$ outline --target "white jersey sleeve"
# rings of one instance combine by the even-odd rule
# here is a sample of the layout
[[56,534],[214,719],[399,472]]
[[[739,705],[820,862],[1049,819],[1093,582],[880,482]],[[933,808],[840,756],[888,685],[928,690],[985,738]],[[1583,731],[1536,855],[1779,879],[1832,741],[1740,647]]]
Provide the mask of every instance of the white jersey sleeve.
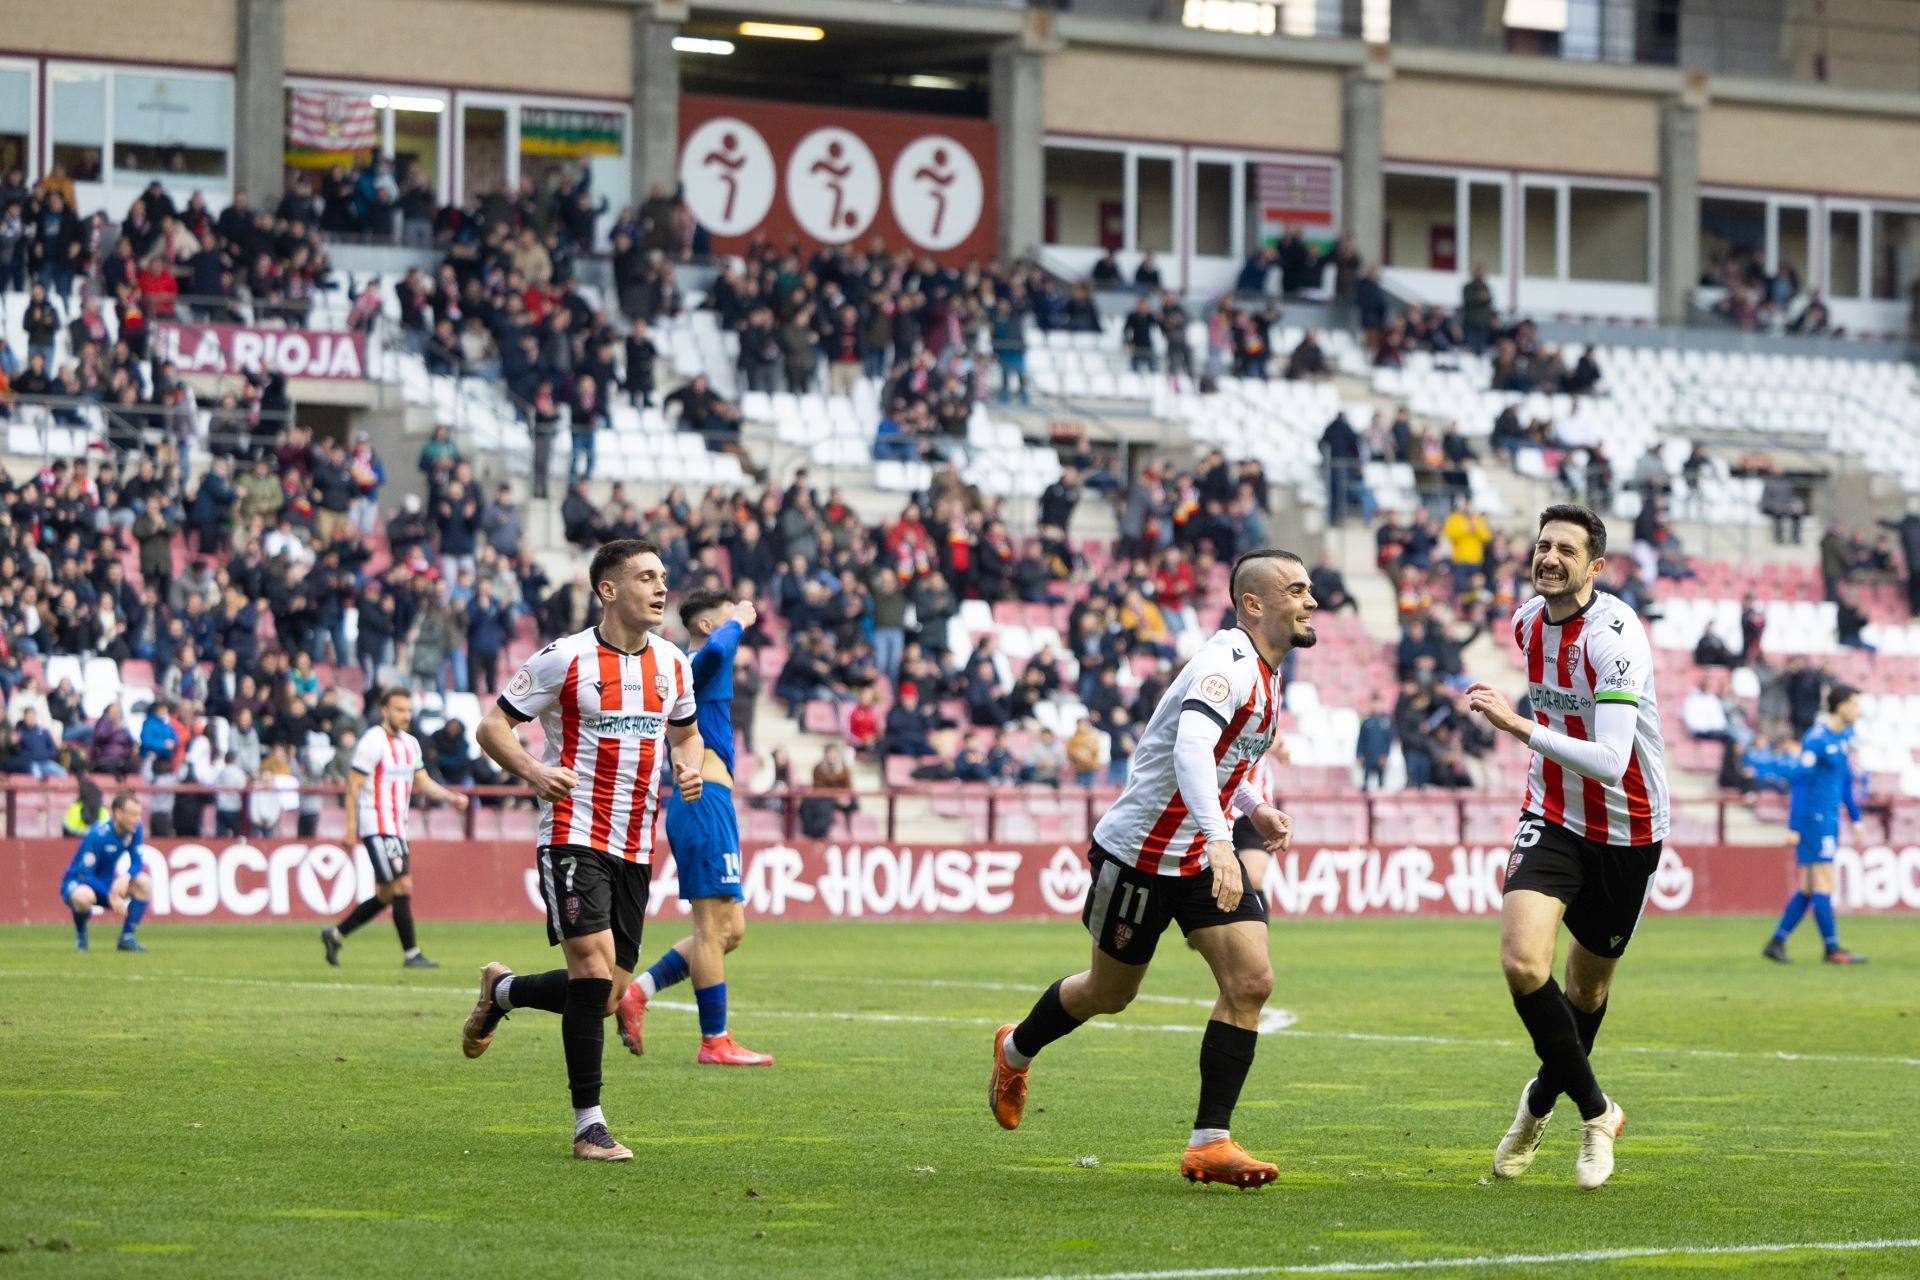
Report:
[[371,775],[384,757],[385,746],[383,730],[370,729],[361,735],[357,741],[349,766],[354,772]]
[[1620,607],[1603,623],[1588,630],[1587,654],[1593,670],[1593,696],[1596,704],[1617,703],[1638,706],[1653,685],[1653,658],[1650,642],[1640,618],[1630,611]]
[[670,724],[677,726],[687,724],[696,718],[697,706],[690,658],[683,650],[666,642],[661,642],[671,649],[673,669],[673,689],[668,706],[667,717]]
[[509,681],[497,702],[516,720],[524,722],[538,718],[558,700],[574,656],[570,645],[556,640],[534,654]]

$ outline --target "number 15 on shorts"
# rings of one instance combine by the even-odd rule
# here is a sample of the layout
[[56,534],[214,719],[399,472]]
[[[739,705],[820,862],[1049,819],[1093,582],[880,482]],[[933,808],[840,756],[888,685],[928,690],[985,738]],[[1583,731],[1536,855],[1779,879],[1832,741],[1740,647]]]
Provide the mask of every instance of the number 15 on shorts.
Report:
[[1533,818],[1522,818],[1517,827],[1512,846],[1512,853],[1506,871],[1506,878],[1511,879],[1518,870],[1524,857],[1524,851],[1535,847],[1540,841],[1544,832],[1545,821]]

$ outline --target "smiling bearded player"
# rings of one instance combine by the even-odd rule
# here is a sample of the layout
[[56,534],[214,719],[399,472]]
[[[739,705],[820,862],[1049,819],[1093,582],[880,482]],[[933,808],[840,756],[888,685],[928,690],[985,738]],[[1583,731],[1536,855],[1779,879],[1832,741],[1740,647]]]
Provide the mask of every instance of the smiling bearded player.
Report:
[[[1482,683],[1469,688],[1469,706],[1533,751],[1526,799],[1503,889],[1501,959],[1516,1011],[1527,1028],[1541,1066],[1523,1090],[1515,1120],[1495,1151],[1494,1174],[1515,1178],[1530,1168],[1557,1098],[1563,1092],[1580,1111],[1583,1135],[1575,1175],[1581,1189],[1595,1190],[1610,1178],[1625,1112],[1596,1082],[1589,1055],[1606,1010],[1612,975],[1640,920],[1668,829],[1669,806],[1650,644],[1638,615],[1619,599],[1594,587],[1604,566],[1608,532],[1602,518],[1583,506],[1562,503],[1542,511],[1531,566],[1537,596],[1523,604],[1512,619],[1514,640],[1526,656],[1532,719],[1520,716],[1503,695]],[[1571,934],[1564,992],[1551,976],[1561,922]]]

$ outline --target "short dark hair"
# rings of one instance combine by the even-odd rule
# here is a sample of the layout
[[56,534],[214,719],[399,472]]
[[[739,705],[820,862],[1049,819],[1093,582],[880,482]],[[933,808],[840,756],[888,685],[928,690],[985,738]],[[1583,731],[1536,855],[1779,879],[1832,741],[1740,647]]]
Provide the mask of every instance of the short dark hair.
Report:
[[731,592],[713,588],[701,588],[688,592],[683,596],[679,611],[682,624],[691,634],[696,619],[712,610],[725,607],[733,601]]
[[110,811],[116,811],[127,805],[139,805],[139,796],[129,790],[123,790],[116,793],[111,802]]
[[1578,526],[1586,532],[1589,546],[1589,559],[1598,559],[1606,556],[1608,533],[1605,521],[1591,509],[1581,504],[1562,503],[1548,506],[1541,511],[1536,533],[1549,522],[1563,522]]
[[411,699],[412,695],[410,688],[403,685],[395,685],[387,688],[381,692],[378,702],[379,708],[384,709],[396,698],[406,698]]
[[1844,683],[1837,683],[1829,689],[1826,699],[1826,709],[1829,714],[1835,714],[1849,700],[1859,695],[1859,689]]
[[659,554],[660,548],[653,540],[646,538],[615,539],[600,546],[592,559],[589,570],[590,586],[597,593],[598,585],[637,555],[648,553]]
[[1237,610],[1240,596],[1239,578],[1243,567],[1253,561],[1265,559],[1273,559],[1290,561],[1305,568],[1304,562],[1300,556],[1293,552],[1281,549],[1270,548],[1251,551],[1241,555],[1235,560],[1230,573],[1230,594],[1232,607]]

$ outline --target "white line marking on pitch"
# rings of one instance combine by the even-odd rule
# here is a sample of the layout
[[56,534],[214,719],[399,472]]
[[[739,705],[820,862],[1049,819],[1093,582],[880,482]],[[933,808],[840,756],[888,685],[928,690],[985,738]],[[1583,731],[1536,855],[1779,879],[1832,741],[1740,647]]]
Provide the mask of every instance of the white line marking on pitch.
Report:
[[[1722,1059],[1920,1067],[1920,1057],[1802,1053],[1783,1050],[1740,1051],[1612,1044],[1602,1046],[1607,1053]],[[1259,1031],[1273,1036],[1467,1048],[1505,1048],[1526,1047],[1513,1040],[1452,1038],[1419,1035],[1307,1030],[1287,1025],[1296,1019],[1290,1010],[1270,1009],[1264,1013]],[[296,990],[379,992],[409,995],[423,993],[473,995],[472,986],[386,986],[364,983],[238,978],[191,975],[130,975],[123,980],[265,987]],[[996,1018],[901,1014],[863,1011],[824,1011],[782,1010],[735,1004],[736,1012],[762,1018],[993,1027],[1004,1021]],[[1204,1028],[1185,1024],[1149,1024],[1101,1019],[1085,1025],[1099,1031],[1198,1032]],[[93,976],[37,970],[0,970],[0,978],[75,978]],[[660,1008],[693,1011],[695,1005],[655,1000]],[[978,985],[990,990],[1011,989],[1027,991],[1035,988],[986,983]],[[943,987],[964,987],[972,984],[943,980],[925,980]],[[912,985],[917,980],[897,979],[889,984]],[[1191,1003],[1211,1008],[1212,1001],[1196,1000]],[[1187,998],[1161,997],[1163,1001],[1181,1002]],[[850,985],[863,980],[845,979]]]
[[1633,1247],[1548,1254],[1515,1254],[1460,1258],[1284,1264],[1245,1267],[1073,1274],[1025,1278],[1029,1280],[1204,1280],[1210,1278],[1412,1271],[1507,1266],[1534,1266],[1677,1256],[1748,1255],[1799,1252],[1857,1252],[1920,1249],[1920,1239],[1888,1239],[1884,1240],[1707,1246]]

